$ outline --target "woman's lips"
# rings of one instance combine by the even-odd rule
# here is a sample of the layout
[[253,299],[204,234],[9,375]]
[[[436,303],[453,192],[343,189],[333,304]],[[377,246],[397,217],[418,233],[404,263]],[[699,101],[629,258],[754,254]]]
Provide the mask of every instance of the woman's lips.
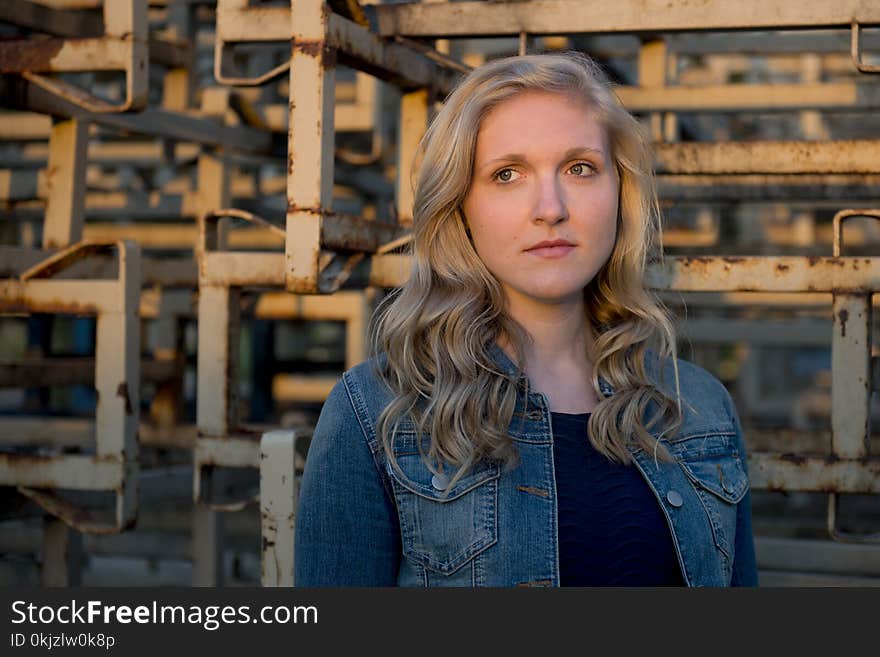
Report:
[[525,252],[539,257],[551,259],[560,258],[565,256],[575,248],[573,245],[560,245],[554,246],[541,247],[528,250]]

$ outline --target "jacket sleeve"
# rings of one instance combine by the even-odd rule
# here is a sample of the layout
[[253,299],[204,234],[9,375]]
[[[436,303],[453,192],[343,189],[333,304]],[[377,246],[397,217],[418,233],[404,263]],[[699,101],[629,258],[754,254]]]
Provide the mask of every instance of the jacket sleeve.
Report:
[[[737,520],[731,583],[732,586],[758,586],[758,575],[752,525],[751,500],[750,486],[745,495],[737,505]],[[730,396],[726,394],[725,404],[734,422],[736,433],[737,448],[745,471],[748,476],[747,452],[742,429],[738,415]]]
[[294,585],[301,587],[373,586],[392,586],[396,584],[400,558],[400,533],[396,510],[381,480],[372,454],[360,426],[344,382],[340,381],[332,390],[322,408],[307,455],[299,497],[295,527],[295,562]]

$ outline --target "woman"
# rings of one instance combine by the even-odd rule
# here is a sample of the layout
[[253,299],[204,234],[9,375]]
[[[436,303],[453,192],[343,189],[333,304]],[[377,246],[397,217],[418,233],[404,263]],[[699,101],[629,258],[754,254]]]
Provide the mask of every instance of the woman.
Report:
[[725,388],[705,370],[676,359],[673,326],[659,303],[644,289],[644,270],[660,229],[649,149],[636,120],[621,107],[599,67],[583,55],[528,55],[493,61],[471,72],[450,96],[423,138],[415,199],[411,278],[381,311],[375,330],[376,357],[346,372],[325,403],[312,440],[302,484],[296,529],[296,585],[444,586],[749,585],[757,584],[744,442],[735,409]]

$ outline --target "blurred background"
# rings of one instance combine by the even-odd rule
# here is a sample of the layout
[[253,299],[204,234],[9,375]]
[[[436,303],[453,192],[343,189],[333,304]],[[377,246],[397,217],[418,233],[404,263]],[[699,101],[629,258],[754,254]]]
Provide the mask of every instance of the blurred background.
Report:
[[462,73],[490,59],[519,53],[578,50],[593,56],[610,75],[624,104],[643,121],[655,144],[665,260],[651,266],[651,283],[680,321],[680,354],[718,375],[735,397],[749,449],[760,582],[766,586],[874,586],[880,583],[880,460],[878,454],[874,297],[880,282],[880,6],[853,0],[690,3],[676,0],[432,2],[189,0],[3,0],[0,4],[0,583],[6,586],[228,586],[291,583],[293,506],[309,437],[324,399],[343,371],[366,358],[371,312],[386,294],[405,280],[412,197],[410,177],[415,146],[437,107]]

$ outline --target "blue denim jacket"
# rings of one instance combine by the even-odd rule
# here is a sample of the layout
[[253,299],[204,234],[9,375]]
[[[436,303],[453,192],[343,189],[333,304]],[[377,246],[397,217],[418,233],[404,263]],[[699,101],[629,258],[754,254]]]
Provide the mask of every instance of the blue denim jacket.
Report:
[[[391,393],[373,372],[374,363],[367,361],[347,371],[326,400],[311,442],[302,482],[295,528],[295,585],[300,586],[559,586],[559,571],[556,496],[550,411],[546,397],[539,393],[520,394],[519,406],[508,431],[520,451],[520,463],[511,470],[491,461],[479,462],[447,492],[420,458],[413,425],[404,425],[393,446],[403,475],[392,468],[385,457],[376,428],[378,416],[391,399]],[[745,448],[739,421],[728,392],[718,380],[701,368],[678,359],[684,423],[675,437],[662,440],[676,461],[667,464],[638,448],[631,448],[633,462],[653,492],[667,520],[685,583],[690,586],[757,585]],[[674,397],[672,365],[668,363],[661,379],[650,355],[645,365],[651,379]],[[514,365],[499,347],[492,345],[493,358],[510,375],[517,373]],[[614,394],[609,384],[600,380],[603,395]]]

